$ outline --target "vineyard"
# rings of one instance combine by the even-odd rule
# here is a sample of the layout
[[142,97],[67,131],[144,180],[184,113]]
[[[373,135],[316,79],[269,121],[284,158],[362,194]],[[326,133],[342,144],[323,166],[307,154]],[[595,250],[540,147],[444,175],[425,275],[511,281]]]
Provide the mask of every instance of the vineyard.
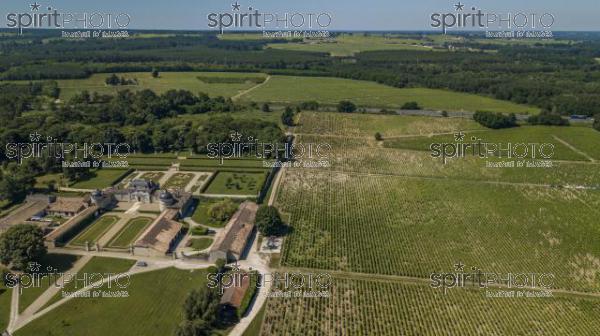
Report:
[[[577,128],[524,128],[500,132],[481,130],[469,120],[389,116],[302,113],[296,130],[298,142],[329,143],[331,147],[328,168],[286,168],[277,198],[277,205],[288,217],[294,232],[286,238],[281,263],[284,268],[331,271],[335,274],[330,298],[269,298],[261,335],[455,335],[556,335],[561,334],[594,335],[600,325],[597,317],[600,312],[600,245],[596,242],[600,232],[597,221],[600,215],[600,171],[596,162],[592,162],[552,136],[557,134],[563,140],[596,156],[590,132],[577,133]],[[439,139],[454,140],[452,133],[460,130],[475,134],[486,133],[499,141],[528,140],[553,142],[561,158],[575,161],[554,161],[551,168],[486,168],[485,160],[475,157],[452,159],[445,164],[418,146]],[[433,272],[452,272],[457,262],[490,274],[542,273],[554,275],[552,287],[559,290],[595,293],[590,296],[553,293],[552,298],[486,298],[485,290],[459,288],[447,293],[431,288],[429,278]],[[388,141],[400,143],[413,140],[415,145],[388,146]],[[374,131],[383,133],[386,144],[373,138]]]
[[600,247],[597,243],[599,229],[595,223],[600,213],[597,209],[600,199],[600,192],[594,191],[542,188],[447,180],[332,173],[300,172],[291,170],[286,173],[286,181],[279,199],[280,206],[291,215],[294,234],[287,238],[282,264],[289,266],[420,277],[428,277],[432,271],[449,271],[458,260],[488,272],[523,272],[552,273],[556,275],[555,285],[561,288],[594,291],[600,290],[600,282],[597,274],[600,264]]
[[260,335],[448,335],[596,335],[600,324],[600,307],[598,299],[588,299],[576,297],[556,296],[552,298],[486,299],[481,292],[465,289],[454,289],[445,294],[422,284],[404,284],[387,281],[356,280],[341,278],[333,278],[330,298],[270,298]]

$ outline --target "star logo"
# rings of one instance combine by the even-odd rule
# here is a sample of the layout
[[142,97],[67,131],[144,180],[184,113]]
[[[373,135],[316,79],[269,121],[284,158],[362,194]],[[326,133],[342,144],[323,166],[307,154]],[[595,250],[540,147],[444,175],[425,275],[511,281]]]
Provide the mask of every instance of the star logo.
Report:
[[231,140],[235,142],[239,142],[241,139],[242,135],[236,131],[237,132],[232,132],[230,135]]
[[41,5],[36,2],[34,2],[34,3],[30,5],[31,9],[31,11],[38,11],[40,7],[40,6]]
[[458,131],[460,132],[454,134],[455,141],[462,141],[460,142],[464,141],[465,135],[462,131]]
[[453,6],[455,6],[455,10],[458,11],[462,11],[464,8],[464,4],[463,4],[459,2],[458,3]]
[[36,132],[31,134],[30,133],[30,138],[31,142],[38,142],[40,140],[41,136],[42,135]]
[[30,262],[28,266],[30,271],[33,272],[39,272],[40,268],[41,268],[41,264],[40,264],[36,262]]
[[238,11],[240,10],[240,6],[241,6],[236,0],[236,3],[232,4],[232,8],[234,11]]
[[240,271],[240,266],[237,260],[232,264],[232,270],[236,272]]
[[462,271],[464,270],[464,266],[466,266],[460,261],[456,264],[454,264],[455,270],[456,271]]

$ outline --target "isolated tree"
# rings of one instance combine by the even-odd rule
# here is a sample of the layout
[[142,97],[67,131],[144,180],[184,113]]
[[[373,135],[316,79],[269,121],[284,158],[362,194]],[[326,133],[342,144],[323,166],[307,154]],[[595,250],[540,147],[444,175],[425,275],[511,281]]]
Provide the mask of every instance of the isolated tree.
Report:
[[281,116],[282,123],[287,126],[292,126],[294,125],[294,121],[293,116],[294,118],[294,113],[291,107],[287,106]]
[[29,224],[20,224],[11,227],[0,236],[0,262],[13,268],[19,270],[25,270],[29,262],[38,260],[46,254],[47,250],[44,244],[44,235],[42,230],[37,226]]
[[151,72],[152,77],[154,78],[158,78],[159,76],[159,71],[155,68],[153,68]]
[[378,142],[379,141],[383,140],[382,134],[378,132],[376,132],[375,134],[375,138]]
[[216,221],[225,221],[230,219],[237,209],[238,206],[231,199],[227,198],[210,206],[208,213],[210,217]]
[[446,111],[442,111],[441,115],[443,116],[441,117],[448,117],[448,112]]
[[268,103],[264,103],[261,108],[262,111],[265,112],[269,112],[271,111],[270,106]]
[[118,85],[121,83],[121,79],[119,79],[119,78],[116,74],[112,74],[112,75],[108,77],[105,81],[107,85]]
[[266,236],[272,236],[281,234],[283,230],[284,224],[281,219],[280,215],[277,209],[273,206],[261,205],[258,210],[256,215],[255,224],[261,233]]
[[355,104],[349,101],[340,101],[337,106],[337,110],[338,112],[342,112],[351,113],[356,111],[357,107]]

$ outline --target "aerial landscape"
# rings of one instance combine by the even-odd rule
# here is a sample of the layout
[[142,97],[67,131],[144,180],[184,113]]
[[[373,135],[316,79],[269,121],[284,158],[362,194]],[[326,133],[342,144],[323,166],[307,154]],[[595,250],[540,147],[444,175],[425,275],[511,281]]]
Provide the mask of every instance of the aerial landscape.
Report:
[[[47,27],[23,20],[56,4],[14,2],[2,9],[0,36],[0,327],[1,336],[123,335],[172,336],[233,335],[598,335],[600,323],[600,26],[587,29],[557,29],[551,38],[489,38],[485,30],[398,29],[335,29],[320,37],[268,33],[251,28],[225,30],[224,16],[238,14],[240,3],[223,3],[220,14],[202,14],[220,25],[220,30],[149,26],[128,27],[126,36],[86,37],[85,30]],[[460,3],[446,6],[453,14],[463,10]],[[582,2],[599,15],[598,4]],[[70,1],[64,1],[63,8],[79,8]]]

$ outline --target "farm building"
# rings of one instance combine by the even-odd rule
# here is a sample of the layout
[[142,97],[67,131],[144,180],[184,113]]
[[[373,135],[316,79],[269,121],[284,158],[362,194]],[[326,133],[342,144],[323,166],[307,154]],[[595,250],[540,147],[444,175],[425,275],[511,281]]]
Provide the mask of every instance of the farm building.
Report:
[[216,235],[215,241],[209,253],[209,262],[215,262],[219,259],[224,259],[228,261],[233,260],[238,260],[242,258],[249,241],[254,231],[254,222],[258,206],[255,202],[245,201],[240,206],[238,210],[229,221],[223,230]]
[[52,248],[64,245],[68,240],[72,238],[94,219],[99,215],[99,208],[94,205],[86,208],[68,220],[45,236],[45,241],[46,245]]
[[72,217],[83,210],[89,206],[88,198],[78,197],[57,197],[54,201],[50,202],[46,210],[47,215],[53,216],[68,217]]
[[223,309],[227,312],[237,312],[240,308],[247,291],[248,291],[251,282],[250,280],[250,276],[246,274],[240,275],[240,283],[226,288],[221,298],[220,303]]
[[178,211],[175,209],[170,209],[161,213],[134,244],[134,255],[151,256],[163,256],[173,250],[181,237],[182,233],[183,225],[175,220],[178,216]]

